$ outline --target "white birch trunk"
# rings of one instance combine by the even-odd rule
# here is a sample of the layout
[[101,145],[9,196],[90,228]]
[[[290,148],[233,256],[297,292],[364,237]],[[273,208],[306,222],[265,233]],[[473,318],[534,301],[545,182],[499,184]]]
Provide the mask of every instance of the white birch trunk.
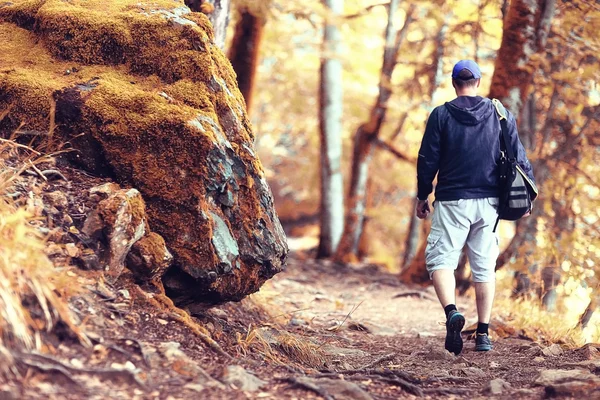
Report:
[[215,8],[213,12],[209,14],[209,18],[213,26],[214,33],[215,37],[215,42],[218,47],[222,50],[224,49],[227,29],[229,22],[230,18],[230,14],[231,0],[208,0],[207,2],[212,4]]
[[[320,122],[321,152],[320,162],[321,178],[321,206],[320,243],[317,257],[329,257],[335,253],[344,229],[344,203],[343,182],[341,170],[342,142],[341,143],[343,98],[342,83],[342,65],[339,56],[341,41],[341,33],[336,25],[328,21],[325,26],[323,49],[324,53],[321,68],[320,99],[320,108],[319,112]],[[324,4],[328,7],[333,15],[341,15],[343,11],[343,0],[324,0]]]

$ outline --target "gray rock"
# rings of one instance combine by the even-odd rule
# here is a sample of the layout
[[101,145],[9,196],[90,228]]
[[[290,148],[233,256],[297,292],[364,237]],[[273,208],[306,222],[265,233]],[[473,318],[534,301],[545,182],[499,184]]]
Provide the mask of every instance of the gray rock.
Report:
[[564,353],[563,349],[562,348],[559,344],[554,344],[550,346],[542,349],[542,353],[543,355],[548,357],[553,356],[558,356]]
[[436,346],[431,346],[429,350],[423,353],[421,353],[426,360],[434,360],[451,361],[455,361],[456,357],[451,353],[440,347]]
[[468,377],[482,377],[486,376],[486,374],[482,369],[475,367],[464,367],[466,368],[455,369],[451,371],[453,375]]
[[502,379],[498,378],[490,381],[489,381],[484,390],[485,394],[497,395],[501,394],[506,391],[510,390],[511,386],[508,382]]
[[342,380],[324,379],[314,379],[306,377],[300,377],[295,380],[306,387],[311,387],[319,388],[321,392],[327,393],[328,395],[336,400],[374,400],[370,395],[355,384],[351,382]]
[[594,383],[600,386],[600,378],[588,371],[578,369],[570,370],[558,370],[553,369],[549,370],[542,370],[539,377],[534,381],[538,385],[546,386],[574,382]]
[[65,210],[69,205],[67,197],[63,192],[59,191],[55,191],[53,192],[45,193],[44,196],[46,202],[50,205],[54,207],[59,210]]
[[267,383],[254,375],[246,371],[243,367],[234,365],[229,365],[225,370],[223,374],[222,380],[226,383],[234,386],[239,389],[243,391],[256,391]]

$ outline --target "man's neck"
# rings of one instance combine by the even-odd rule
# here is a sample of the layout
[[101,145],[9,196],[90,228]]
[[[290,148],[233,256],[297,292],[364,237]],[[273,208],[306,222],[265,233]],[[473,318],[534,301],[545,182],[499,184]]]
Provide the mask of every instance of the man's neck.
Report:
[[472,90],[467,89],[458,91],[456,91],[457,96],[465,96],[476,97],[477,95],[477,90]]

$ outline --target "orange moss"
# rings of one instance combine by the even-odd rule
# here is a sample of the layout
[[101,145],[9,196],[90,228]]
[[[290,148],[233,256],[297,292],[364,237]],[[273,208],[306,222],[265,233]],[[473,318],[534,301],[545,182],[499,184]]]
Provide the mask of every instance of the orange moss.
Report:
[[[85,165],[137,188],[144,195],[151,227],[163,237],[174,254],[177,268],[189,275],[176,279],[190,280],[188,293],[200,296],[210,292],[220,299],[239,298],[258,289],[263,281],[279,270],[286,251],[269,190],[263,182],[263,169],[253,150],[254,136],[231,65],[225,56],[212,42],[213,36],[209,20],[201,13],[189,13],[181,1],[163,0],[145,3],[131,0],[94,1],[82,0],[48,0],[44,1],[15,1],[16,5],[0,8],[0,112],[11,107],[8,117],[0,123],[0,135],[11,134],[10,129],[24,121],[33,129],[48,129],[51,94],[56,100],[56,135],[72,144],[82,158],[89,157],[90,163]],[[226,273],[212,241],[215,227],[210,213],[222,219],[240,248],[239,266]],[[13,23],[32,29],[34,33],[15,27]]]

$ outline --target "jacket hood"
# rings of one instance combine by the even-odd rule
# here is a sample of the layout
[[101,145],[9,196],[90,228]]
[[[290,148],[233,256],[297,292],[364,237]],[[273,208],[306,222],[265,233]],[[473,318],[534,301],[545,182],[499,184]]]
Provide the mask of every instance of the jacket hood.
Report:
[[490,99],[486,98],[482,98],[478,103],[471,107],[468,106],[470,102],[464,101],[460,97],[450,102],[446,102],[445,106],[450,114],[460,123],[464,125],[471,125],[469,126],[477,125],[487,120],[494,111],[494,107]]

